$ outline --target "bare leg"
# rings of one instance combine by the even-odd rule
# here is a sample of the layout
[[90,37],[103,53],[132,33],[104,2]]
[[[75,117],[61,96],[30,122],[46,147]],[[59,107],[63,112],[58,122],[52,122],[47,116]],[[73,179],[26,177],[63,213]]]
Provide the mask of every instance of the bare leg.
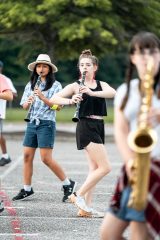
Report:
[[128,222],[123,221],[119,219],[112,214],[108,212],[105,216],[100,229],[100,239],[103,240],[124,240],[123,236],[123,232],[124,232],[128,225]]
[[2,154],[6,154],[7,152],[6,141],[2,134],[1,133],[0,142],[2,153]]
[[55,175],[62,181],[64,181],[66,178],[66,176],[63,170],[59,164],[54,160],[52,156],[52,151],[54,150],[47,148],[41,148],[40,151],[41,158],[44,163],[49,167],[52,172],[54,172]]
[[131,225],[131,240],[150,240],[153,238],[151,238],[147,229],[146,223],[135,222],[131,222],[130,227]]
[[90,143],[86,148],[85,150],[86,150],[88,154],[90,159],[94,164],[94,165],[98,167],[90,173],[84,183],[81,187],[77,192],[78,195],[83,196],[94,187],[95,187],[98,182],[107,174],[110,172],[110,166],[105,148],[103,144]]
[[[90,175],[92,172],[93,171],[96,169],[97,169],[97,165],[91,160],[90,159],[89,155],[87,151],[85,151],[86,157],[88,160],[89,167],[89,171],[86,181],[87,181],[89,177],[90,179]],[[90,207],[92,200],[93,192],[95,188],[94,187],[88,191],[85,195],[85,201],[88,207],[89,205]]]
[[33,161],[36,149],[34,148],[28,147],[24,147],[24,163],[23,170],[24,184],[27,185],[31,185],[33,170]]

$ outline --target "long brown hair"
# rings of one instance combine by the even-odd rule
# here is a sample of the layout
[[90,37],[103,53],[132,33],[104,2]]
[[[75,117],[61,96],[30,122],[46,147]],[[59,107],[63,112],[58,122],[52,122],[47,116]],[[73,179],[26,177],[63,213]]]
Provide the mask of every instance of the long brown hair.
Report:
[[[132,38],[129,48],[129,53],[130,55],[134,54],[135,50],[138,48],[139,48],[141,52],[144,49],[153,49],[158,48],[160,51],[160,41],[158,37],[154,34],[150,32],[141,32],[137,34]],[[126,94],[125,95],[120,108],[122,110],[124,110],[125,107],[129,96],[130,90],[130,84],[135,68],[134,63],[133,65],[130,59],[129,61],[128,68],[127,68],[125,81],[127,86]],[[160,98],[160,67],[159,70],[157,74],[154,79],[155,80],[154,83],[153,87],[155,92],[156,92],[158,98]],[[140,83],[139,81],[139,85],[140,87]],[[140,79],[139,80],[140,82]]]

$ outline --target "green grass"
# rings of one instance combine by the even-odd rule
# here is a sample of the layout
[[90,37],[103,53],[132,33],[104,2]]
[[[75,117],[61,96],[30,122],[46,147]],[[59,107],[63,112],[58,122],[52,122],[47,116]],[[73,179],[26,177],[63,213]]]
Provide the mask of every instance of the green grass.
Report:
[[[21,108],[7,108],[6,120],[9,121],[15,122],[19,122],[23,121],[27,113],[27,111],[26,111]],[[71,107],[65,106],[64,108],[59,111],[57,111],[57,122],[72,122],[72,118],[74,115],[76,109],[75,107]],[[108,115],[109,116],[105,117],[105,122],[112,123],[113,121],[113,109],[112,107],[108,107]]]

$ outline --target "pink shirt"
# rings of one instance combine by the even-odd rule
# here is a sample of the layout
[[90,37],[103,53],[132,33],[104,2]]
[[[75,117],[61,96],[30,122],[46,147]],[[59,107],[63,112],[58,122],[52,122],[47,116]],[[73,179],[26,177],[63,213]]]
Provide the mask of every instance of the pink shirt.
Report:
[[6,90],[10,90],[10,88],[4,75],[0,74],[0,93],[4,92]]

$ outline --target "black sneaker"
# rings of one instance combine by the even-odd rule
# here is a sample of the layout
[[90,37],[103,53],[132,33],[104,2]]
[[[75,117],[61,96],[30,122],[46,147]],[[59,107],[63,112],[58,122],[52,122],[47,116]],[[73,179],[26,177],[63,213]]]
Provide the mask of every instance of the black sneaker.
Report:
[[3,156],[0,160],[0,166],[3,166],[11,162],[10,156],[9,158],[4,158]]
[[23,200],[28,197],[32,195],[33,193],[34,195],[34,192],[32,188],[31,187],[31,191],[26,191],[23,189],[21,189],[19,193],[14,197],[11,199],[14,201],[19,200]]
[[68,196],[70,196],[75,190],[77,184],[74,180],[73,182],[70,178],[70,183],[71,181],[70,185],[63,185],[62,188],[63,192],[64,190],[64,195],[62,199],[62,202],[66,202],[68,200]]
[[4,206],[3,201],[0,201],[0,213],[4,210]]

